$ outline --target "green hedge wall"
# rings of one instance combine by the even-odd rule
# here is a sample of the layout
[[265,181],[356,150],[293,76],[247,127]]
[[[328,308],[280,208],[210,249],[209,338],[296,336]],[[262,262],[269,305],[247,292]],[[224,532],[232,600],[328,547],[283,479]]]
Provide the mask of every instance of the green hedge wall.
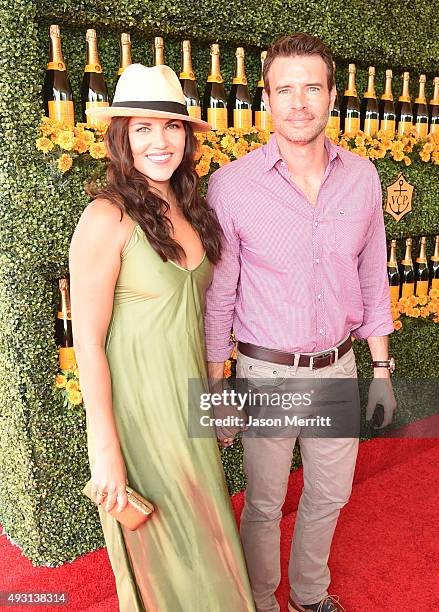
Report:
[[[398,74],[408,67],[416,75],[423,70],[431,78],[438,71],[439,41],[432,36],[438,17],[429,1],[419,3],[419,14],[414,14],[412,4],[392,0],[383,6],[376,0],[366,5],[370,19],[364,19],[366,6],[359,2],[333,2],[283,3],[229,2],[223,6],[205,1],[199,3],[96,0],[90,1],[0,0],[0,16],[3,27],[0,60],[0,306],[0,520],[9,534],[35,564],[61,564],[103,544],[98,517],[80,491],[88,476],[83,410],[64,408],[52,385],[57,367],[54,325],[57,292],[56,279],[67,270],[68,246],[75,225],[87,201],[83,187],[94,166],[75,167],[66,177],[50,171],[42,155],[35,149],[36,127],[42,112],[41,91],[48,51],[48,28],[51,23],[60,23],[65,58],[77,101],[85,54],[85,28],[98,28],[100,56],[111,92],[119,59],[119,32],[129,29],[133,38],[133,60],[150,64],[153,35],[165,36],[167,63],[179,70],[181,37],[193,37],[194,64],[201,88],[208,71],[208,44],[216,39],[222,42],[222,68],[226,82],[230,85],[236,44],[244,45],[248,53],[247,69],[252,88],[259,75],[259,52],[276,35],[303,29],[323,36],[332,47],[337,59],[339,89],[344,87],[347,62],[355,61],[359,64],[358,89],[363,91],[367,64],[372,63],[378,67],[378,88],[379,92],[384,68],[392,66]],[[439,232],[437,205],[438,169],[420,162],[405,170],[406,177],[417,185],[415,210],[398,226],[387,220],[389,236],[400,236]],[[413,375],[413,363],[422,377],[432,376],[431,365],[437,361],[437,328],[417,321],[394,336],[394,352],[400,360],[400,375]],[[222,454],[231,492],[244,487],[239,446]],[[401,166],[383,159],[378,164],[383,183],[392,182]]]

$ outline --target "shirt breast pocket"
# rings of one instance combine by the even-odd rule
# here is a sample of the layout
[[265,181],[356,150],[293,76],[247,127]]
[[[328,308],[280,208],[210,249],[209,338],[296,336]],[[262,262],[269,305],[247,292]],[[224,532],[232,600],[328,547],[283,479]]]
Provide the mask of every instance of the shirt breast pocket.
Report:
[[331,222],[333,233],[333,244],[335,252],[341,255],[346,255],[352,258],[357,257],[365,245],[367,232],[370,221],[370,216],[368,211],[352,209],[340,205],[333,213],[331,217]]

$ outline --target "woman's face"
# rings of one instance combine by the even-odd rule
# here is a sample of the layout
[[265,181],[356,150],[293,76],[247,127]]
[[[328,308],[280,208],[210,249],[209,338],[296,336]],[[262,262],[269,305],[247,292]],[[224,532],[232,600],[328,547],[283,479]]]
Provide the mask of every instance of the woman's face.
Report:
[[149,183],[164,194],[167,194],[170,178],[181,163],[184,155],[186,136],[183,121],[153,118],[131,117],[128,126],[129,140],[134,162],[134,167],[148,178]]

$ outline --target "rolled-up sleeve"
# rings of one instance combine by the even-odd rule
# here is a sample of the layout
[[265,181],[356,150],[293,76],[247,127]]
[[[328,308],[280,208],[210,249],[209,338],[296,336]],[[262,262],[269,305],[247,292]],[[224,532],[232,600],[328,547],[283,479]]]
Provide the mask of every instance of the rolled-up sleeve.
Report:
[[384,336],[393,332],[394,328],[391,314],[390,297],[387,273],[387,251],[383,212],[382,207],[382,194],[380,181],[377,171],[373,169],[372,185],[374,202],[374,207],[366,238],[365,245],[358,258],[358,270],[364,310],[362,325],[351,333],[356,339],[366,339],[371,336]]
[[207,359],[211,362],[221,362],[227,360],[230,356],[233,348],[233,344],[230,338],[234,315],[240,271],[240,242],[230,210],[230,203],[222,193],[220,181],[213,175],[209,182],[207,201],[208,206],[214,209],[224,234],[222,256],[220,261],[215,267],[212,282],[206,293],[205,318],[205,330]]

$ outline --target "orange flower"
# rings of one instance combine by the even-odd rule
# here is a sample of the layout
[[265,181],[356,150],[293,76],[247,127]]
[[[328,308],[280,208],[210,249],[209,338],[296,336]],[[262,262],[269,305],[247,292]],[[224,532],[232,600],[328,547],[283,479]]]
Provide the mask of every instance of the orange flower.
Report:
[[410,166],[412,162],[410,158],[408,156],[404,156],[403,160],[406,166]]
[[396,161],[402,161],[404,158],[404,153],[402,152],[397,151],[393,151],[392,154],[393,159]]
[[74,146],[74,141],[75,139],[72,131],[61,131],[56,138],[55,143],[63,149],[68,150],[72,150]]
[[419,296],[418,298],[418,302],[420,306],[424,306],[426,305],[428,301],[428,297],[426,296]]
[[432,288],[429,293],[429,296],[433,299],[439,298],[439,289],[437,288]]
[[227,360],[224,365],[224,373],[223,371],[224,378],[229,378],[231,375],[231,361],[229,360]]
[[434,147],[432,143],[430,142],[426,142],[428,143],[425,143],[422,149],[422,152],[426,153],[424,154],[429,154],[433,152],[434,151]]
[[416,307],[412,309],[412,313],[411,316],[415,318],[418,318],[420,315],[420,309],[417,307]]
[[81,137],[76,137],[75,139],[74,150],[79,153],[84,153],[88,151],[88,146],[84,139],[80,138]]
[[396,330],[400,330],[402,328],[402,324],[401,320],[398,320],[394,321],[394,329]]
[[421,307],[420,310],[420,316],[426,318],[424,317],[428,317],[430,313],[429,310],[429,308],[425,307]]
[[71,156],[67,154],[62,154],[58,160],[58,167],[60,171],[64,174],[66,172],[72,167],[72,163],[73,161]]
[[430,153],[428,153],[428,154],[423,151],[422,150],[419,154],[422,161],[426,163],[427,162],[429,162],[431,157]]

